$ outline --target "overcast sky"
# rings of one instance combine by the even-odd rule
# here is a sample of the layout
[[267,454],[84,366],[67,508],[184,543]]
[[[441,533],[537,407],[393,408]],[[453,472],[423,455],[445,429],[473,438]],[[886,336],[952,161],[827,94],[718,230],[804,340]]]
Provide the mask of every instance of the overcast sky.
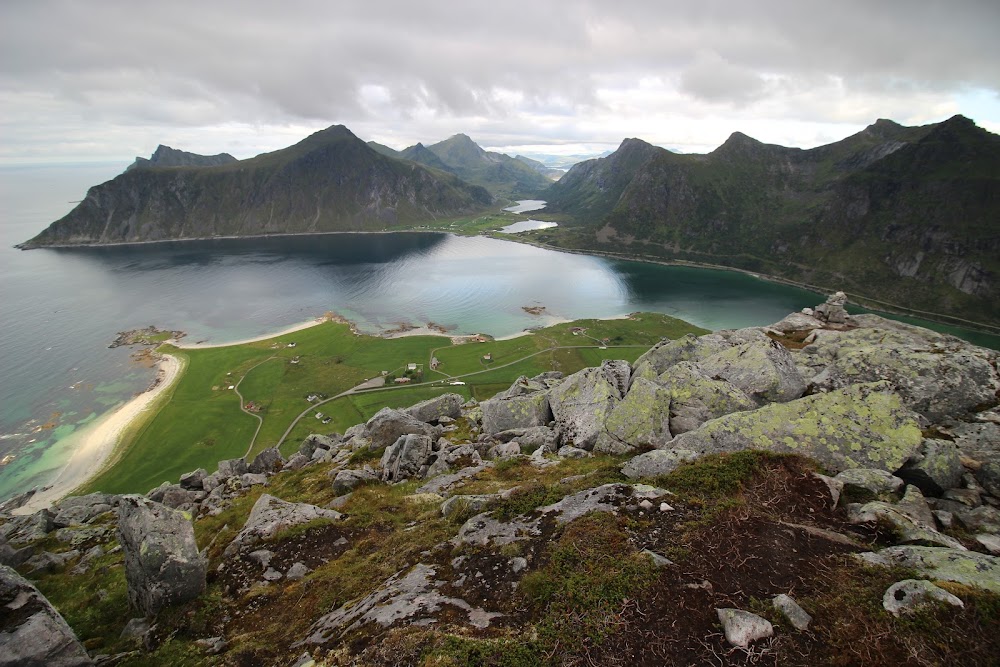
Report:
[[817,2],[802,0],[593,1],[586,2],[531,0],[429,2],[425,0],[275,1],[3,0],[0,4],[0,163],[119,160],[150,154],[159,142],[205,155],[225,151],[242,158],[286,146],[330,124],[344,124],[361,137],[401,148],[419,141],[431,143],[463,131],[482,145],[512,152],[599,152],[630,136],[686,152],[710,151],[737,129],[766,142],[809,147],[838,140],[883,117],[909,125],[939,121],[961,112],[992,132],[1000,132],[1000,2],[848,0]]

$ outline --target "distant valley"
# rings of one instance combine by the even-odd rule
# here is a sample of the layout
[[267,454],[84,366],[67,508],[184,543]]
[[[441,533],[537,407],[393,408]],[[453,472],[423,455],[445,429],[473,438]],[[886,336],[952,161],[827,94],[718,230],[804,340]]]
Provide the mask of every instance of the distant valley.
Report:
[[403,229],[422,223],[492,213],[512,198],[537,197],[548,201],[546,215],[558,219],[560,227],[527,233],[528,240],[549,246],[666,261],[683,261],[732,267],[853,294],[927,313],[999,326],[1000,315],[1000,138],[960,115],[941,123],[909,128],[883,119],[845,140],[808,150],[765,144],[738,132],[709,155],[677,154],[636,139],[626,139],[612,155],[575,164],[566,174],[533,158],[486,151],[463,133],[431,145],[416,144],[401,151],[359,139],[343,126],[333,126],[290,147],[242,161],[227,155],[201,156],[160,146],[149,160],[140,158],[121,176],[92,188],[75,210],[20,247],[91,245],[185,238]]

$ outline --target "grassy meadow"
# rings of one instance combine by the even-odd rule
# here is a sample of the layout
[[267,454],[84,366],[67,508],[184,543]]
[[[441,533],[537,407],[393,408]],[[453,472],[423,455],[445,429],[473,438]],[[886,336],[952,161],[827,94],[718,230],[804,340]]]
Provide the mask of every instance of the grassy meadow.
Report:
[[[156,413],[127,431],[114,464],[94,479],[83,490],[122,493],[145,492],[165,481],[175,482],[181,474],[201,467],[213,472],[219,460],[254,454],[279,442],[291,424],[296,423],[280,447],[286,456],[297,450],[302,439],[312,433],[340,432],[371,417],[382,407],[405,407],[448,391],[483,400],[508,387],[517,377],[555,370],[568,374],[608,359],[634,360],[661,338],[675,338],[704,330],[663,314],[639,313],[627,319],[578,321],[555,325],[512,339],[454,344],[448,336],[408,336],[390,339],[352,333],[348,324],[331,321],[264,341],[215,348],[183,349],[164,344],[159,351],[180,357],[186,364],[181,377],[161,399]],[[386,371],[390,378],[403,375],[409,363],[422,364],[423,376],[410,385],[387,384],[385,388],[364,390],[319,405],[306,399],[317,394],[324,401]],[[250,414],[241,410],[238,393],[234,388],[259,411]],[[432,356],[441,361],[438,371],[429,369]],[[314,416],[317,411],[332,420],[325,425]],[[451,378],[461,378],[465,385],[448,385]],[[587,330],[574,336],[573,327]]]

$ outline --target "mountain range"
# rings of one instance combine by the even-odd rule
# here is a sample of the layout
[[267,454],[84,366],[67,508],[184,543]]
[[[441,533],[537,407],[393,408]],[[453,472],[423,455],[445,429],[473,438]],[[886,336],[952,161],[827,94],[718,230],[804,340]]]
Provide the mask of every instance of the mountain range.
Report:
[[542,195],[550,212],[568,215],[576,224],[551,240],[555,244],[669,260],[684,260],[734,267],[824,287],[829,287],[935,314],[949,314],[979,322],[1000,323],[1000,138],[959,115],[941,123],[909,128],[884,119],[841,141],[809,150],[764,144],[738,132],[706,156],[677,154],[636,139],[626,139],[611,156],[578,164]]
[[909,128],[884,119],[841,141],[808,150],[765,144],[737,131],[709,154],[678,154],[631,137],[609,156],[578,163],[553,184],[553,170],[530,158],[485,151],[464,133],[428,146],[418,143],[401,151],[361,140],[341,125],[327,128],[288,148],[240,161],[228,155],[201,156],[160,146],[149,160],[141,159],[112,181],[93,187],[77,207],[21,248],[282,233],[383,230],[433,219],[474,215],[512,197],[544,198],[561,227],[532,233],[536,240],[552,245],[638,258],[722,265],[849,293],[926,313],[1000,326],[1000,138],[959,115],[941,123]]

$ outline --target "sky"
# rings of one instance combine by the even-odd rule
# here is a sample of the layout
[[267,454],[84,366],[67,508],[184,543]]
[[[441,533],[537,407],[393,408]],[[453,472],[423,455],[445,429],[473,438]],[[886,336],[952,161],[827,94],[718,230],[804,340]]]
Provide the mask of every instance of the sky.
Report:
[[237,0],[137,2],[133,0],[4,0],[0,5],[0,164],[130,160],[137,155],[149,156],[159,143],[201,154],[228,152],[241,159],[289,145],[332,124],[344,124],[360,137],[400,149],[419,141],[429,144],[463,131],[482,146],[515,154],[592,154],[615,148],[625,137],[635,137],[682,152],[709,152],[738,130],[765,142],[807,148],[839,140],[884,117],[909,126],[940,121],[959,113],[1000,134],[1000,1],[805,0],[585,1],[370,0],[358,1]]

